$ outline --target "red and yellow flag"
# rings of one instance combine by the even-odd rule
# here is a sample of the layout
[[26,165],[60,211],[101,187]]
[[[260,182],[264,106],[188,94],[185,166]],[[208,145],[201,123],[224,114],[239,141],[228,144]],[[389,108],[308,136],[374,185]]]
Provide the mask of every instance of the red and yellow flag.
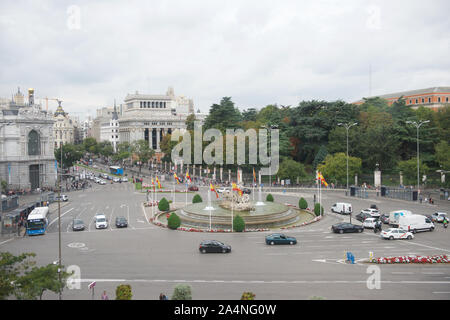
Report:
[[256,183],[256,175],[254,167],[253,169],[253,173],[254,183]]
[[189,171],[187,171],[186,174],[186,179],[188,179],[190,183],[192,182],[191,178],[189,174]]
[[317,177],[317,178],[321,183],[327,187],[328,185],[328,184],[325,180],[323,176],[319,171]]
[[216,196],[216,198],[219,198],[218,194],[215,188],[212,184],[211,182],[210,184],[210,190],[215,192]]
[[158,186],[159,189],[163,188],[162,187],[160,182],[157,176],[156,177],[156,182]]
[[236,184],[236,183],[233,182],[232,185],[232,190],[234,191],[238,191],[239,195],[242,196],[243,192]]
[[178,176],[177,177],[176,173],[174,173],[174,177],[177,182],[177,184],[181,184],[180,183]]

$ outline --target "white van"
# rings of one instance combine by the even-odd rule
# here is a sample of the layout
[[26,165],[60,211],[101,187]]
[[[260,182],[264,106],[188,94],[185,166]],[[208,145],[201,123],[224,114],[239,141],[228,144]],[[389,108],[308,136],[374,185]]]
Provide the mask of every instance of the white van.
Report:
[[96,229],[106,229],[108,227],[108,223],[106,218],[105,215],[101,214],[97,214],[95,217],[95,225]]
[[331,211],[336,213],[343,214],[351,214],[352,212],[352,205],[349,203],[336,203],[331,207]]
[[422,215],[421,215],[411,214],[413,215],[402,216],[400,217],[399,222],[399,227],[402,229],[410,231],[415,234],[418,231],[433,231],[435,227],[432,221],[428,218]]
[[389,217],[389,225],[396,227],[400,226],[399,225],[399,221],[400,217],[402,217],[412,215],[412,212],[408,210],[396,210],[398,211],[394,211],[390,212]]

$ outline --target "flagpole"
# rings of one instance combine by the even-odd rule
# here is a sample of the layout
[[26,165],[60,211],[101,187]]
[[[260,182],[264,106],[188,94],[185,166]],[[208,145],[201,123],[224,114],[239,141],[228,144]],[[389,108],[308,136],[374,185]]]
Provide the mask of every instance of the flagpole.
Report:
[[234,228],[233,224],[234,208],[234,200],[233,202],[234,197],[233,190],[231,190],[232,197],[231,198],[232,209],[231,214],[231,232],[233,232],[233,226]]

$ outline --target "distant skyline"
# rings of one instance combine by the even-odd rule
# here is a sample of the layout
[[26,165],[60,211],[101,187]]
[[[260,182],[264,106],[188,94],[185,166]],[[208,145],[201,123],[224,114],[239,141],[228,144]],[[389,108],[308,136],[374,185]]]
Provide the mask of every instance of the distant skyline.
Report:
[[[183,95],[194,100],[195,111],[208,112],[210,106],[225,96],[230,96],[240,110],[263,107],[272,104],[296,106],[302,100],[341,100],[353,102],[365,97],[418,89],[450,85],[450,18],[450,3],[445,0],[437,0],[425,3],[418,0],[381,1],[375,0],[368,3],[359,1],[284,1],[278,4],[271,1],[81,1],[72,2],[4,0],[0,2],[0,57],[2,64],[0,75],[0,97],[9,99],[19,86],[24,95],[29,87],[35,88],[36,102],[45,97],[62,99],[65,112],[83,119],[88,115],[95,116],[95,109],[113,105],[115,98],[119,105],[128,93],[164,94],[171,85],[177,95]],[[56,101],[49,101],[49,109],[54,111],[57,105]]]

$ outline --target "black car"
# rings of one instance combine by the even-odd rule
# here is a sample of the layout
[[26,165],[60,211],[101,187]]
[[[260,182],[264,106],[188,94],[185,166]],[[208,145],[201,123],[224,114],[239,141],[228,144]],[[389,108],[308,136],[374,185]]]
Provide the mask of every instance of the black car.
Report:
[[376,204],[373,204],[369,206],[371,207],[369,208],[374,209],[379,210],[379,209]]
[[370,214],[366,213],[360,213],[355,216],[358,221],[362,222],[366,219],[368,218],[372,218],[372,216]]
[[73,220],[72,229],[74,231],[81,231],[85,229],[85,226],[83,221],[79,219],[75,219]]
[[379,219],[380,219],[380,221],[384,224],[389,224],[389,215],[385,214],[382,214]]
[[119,228],[127,227],[128,225],[126,218],[122,217],[116,217],[115,222],[116,227]]
[[359,225],[356,225],[348,223],[339,223],[332,226],[331,229],[334,233],[341,233],[339,234],[346,233],[354,233],[358,232],[359,233],[364,231],[364,227]]
[[225,244],[219,241],[213,240],[205,240],[207,241],[202,241],[199,247],[200,252],[203,253],[227,253],[231,252],[231,246]]
[[251,189],[247,188],[243,188],[242,191],[244,194],[251,194],[252,190],[251,192]]

